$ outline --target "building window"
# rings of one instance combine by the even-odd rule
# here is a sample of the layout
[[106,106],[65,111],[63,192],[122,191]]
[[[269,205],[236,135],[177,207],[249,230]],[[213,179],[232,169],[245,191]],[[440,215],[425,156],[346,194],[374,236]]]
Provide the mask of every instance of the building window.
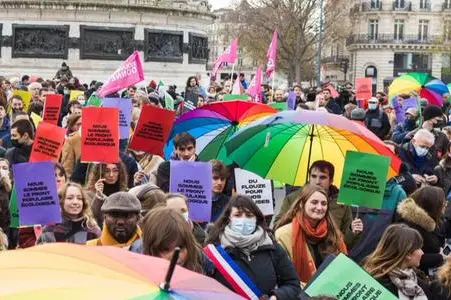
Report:
[[379,9],[381,5],[381,4],[380,0],[371,0],[371,8],[374,9]]
[[431,73],[432,67],[432,55],[413,53],[395,53],[394,58],[394,78],[408,72],[416,71],[428,73]]
[[405,0],[395,0],[394,6],[396,7],[394,8],[401,9],[405,7]]
[[378,36],[378,20],[369,20],[369,39],[375,41],[373,40],[377,40]]
[[443,8],[446,9],[450,9],[451,7],[451,0],[445,0],[443,4]]
[[394,25],[394,39],[398,41],[402,41],[404,38],[404,20],[395,20]]
[[429,0],[420,0],[420,9],[429,9],[430,5]]
[[418,37],[419,41],[427,41],[428,37],[428,27],[429,21],[425,20],[420,20],[419,22],[419,26]]

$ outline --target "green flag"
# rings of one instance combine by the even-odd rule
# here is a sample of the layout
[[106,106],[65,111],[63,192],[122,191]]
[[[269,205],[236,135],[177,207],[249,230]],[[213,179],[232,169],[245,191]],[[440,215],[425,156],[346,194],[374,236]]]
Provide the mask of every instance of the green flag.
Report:
[[89,98],[86,104],[86,106],[94,106],[98,107],[102,106],[103,102],[102,101],[98,96],[93,93]]
[[225,96],[224,94],[224,101],[236,101],[234,100],[248,101],[250,96],[246,95],[230,94],[226,94]]
[[169,93],[165,92],[164,101],[165,99],[165,108],[170,110],[174,110],[174,100],[173,98]]
[[19,228],[19,215],[17,198],[17,194],[15,185],[14,185],[12,190],[9,204],[9,208],[11,220],[10,225],[11,228]]

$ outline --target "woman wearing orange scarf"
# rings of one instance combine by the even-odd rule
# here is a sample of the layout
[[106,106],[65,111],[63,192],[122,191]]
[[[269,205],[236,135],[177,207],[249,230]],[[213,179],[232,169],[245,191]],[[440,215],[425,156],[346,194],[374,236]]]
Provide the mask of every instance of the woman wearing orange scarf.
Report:
[[327,193],[320,187],[311,185],[307,185],[303,187],[298,199],[293,204],[290,209],[281,220],[275,233],[276,238],[279,243],[287,251],[295,266],[301,282],[307,283],[312,278],[318,267],[328,255],[342,253],[347,254],[346,246],[343,240],[342,234],[333,221],[329,214]]

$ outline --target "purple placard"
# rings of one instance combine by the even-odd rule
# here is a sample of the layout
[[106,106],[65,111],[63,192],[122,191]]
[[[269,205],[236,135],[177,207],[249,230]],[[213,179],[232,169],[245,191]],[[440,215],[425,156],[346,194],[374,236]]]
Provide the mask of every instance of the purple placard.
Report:
[[295,110],[296,108],[296,93],[294,91],[290,91],[288,94],[287,105],[289,110]]
[[18,204],[20,225],[25,226],[29,226],[39,224],[44,225],[61,223],[61,212],[57,190],[53,162],[36,162],[34,163],[23,163],[13,165],[14,176],[17,193]]
[[400,97],[394,97],[392,101],[392,105],[395,111],[396,115],[397,122],[400,123],[404,121],[405,119],[405,114],[407,110],[408,109],[413,107],[418,109],[418,105],[417,100],[416,98],[409,98],[401,101],[400,103],[399,98]]
[[132,110],[133,108],[131,99],[127,98],[103,98],[103,107],[114,107],[118,108],[119,112],[119,127],[120,139],[129,139]]
[[187,196],[189,203],[189,218],[195,221],[204,221],[209,222],[211,218],[212,202],[212,166],[210,162],[191,162],[170,160],[170,192],[181,193]]

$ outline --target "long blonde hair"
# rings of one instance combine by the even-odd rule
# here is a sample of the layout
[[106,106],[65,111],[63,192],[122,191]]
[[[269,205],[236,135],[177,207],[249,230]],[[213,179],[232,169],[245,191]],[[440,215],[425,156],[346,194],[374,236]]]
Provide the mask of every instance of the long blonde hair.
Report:
[[392,224],[386,228],[375,250],[366,259],[363,266],[366,271],[376,279],[381,278],[389,274],[396,269],[401,267],[407,256],[417,250],[422,248],[423,244],[423,239],[419,232],[405,224]]
[[[316,192],[318,192],[325,196],[327,200],[328,198],[327,193],[322,187],[310,184],[306,184],[302,189],[298,197],[291,206],[275,227],[277,229],[293,221],[296,217],[299,212],[305,215],[304,208],[306,203],[312,195]],[[332,253],[339,249],[340,244],[343,237],[341,232],[333,220],[330,214],[329,209],[330,204],[328,202],[325,218],[327,221],[328,231],[326,239],[324,243],[320,247],[321,252],[326,253]]]
[[69,182],[64,185],[63,186],[59,191],[60,206],[63,214],[64,214],[64,203],[67,191],[69,187],[73,187],[78,188],[82,196],[83,206],[82,210],[80,214],[80,218],[84,218],[86,221],[86,225],[88,229],[93,229],[98,228],[98,225],[94,217],[91,209],[90,202],[89,202],[85,192],[82,187],[78,184],[73,182]]

